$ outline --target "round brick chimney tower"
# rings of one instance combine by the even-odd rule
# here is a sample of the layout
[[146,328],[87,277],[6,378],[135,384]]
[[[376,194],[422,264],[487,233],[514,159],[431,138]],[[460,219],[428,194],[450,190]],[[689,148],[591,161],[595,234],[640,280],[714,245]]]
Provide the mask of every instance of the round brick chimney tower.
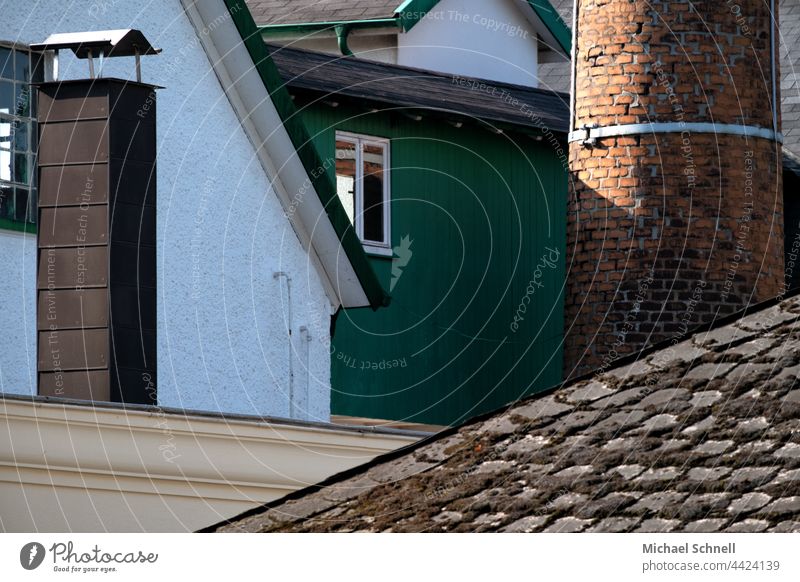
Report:
[[779,89],[776,50],[778,0],[756,0],[576,0],[572,132],[570,136],[570,196],[568,228],[565,373],[567,377],[610,366],[615,359],[662,340],[680,337],[697,325],[777,295],[784,290],[781,138],[779,131]]

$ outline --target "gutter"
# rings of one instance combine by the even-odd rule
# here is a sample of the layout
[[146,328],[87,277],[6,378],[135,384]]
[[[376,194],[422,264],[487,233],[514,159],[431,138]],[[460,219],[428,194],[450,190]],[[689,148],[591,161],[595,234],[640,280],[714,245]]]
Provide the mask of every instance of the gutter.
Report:
[[289,34],[300,33],[335,32],[338,27],[346,27],[348,31],[362,29],[387,28],[385,27],[401,28],[401,20],[399,15],[391,18],[345,21],[335,21],[285,24],[276,24],[262,25],[257,27],[258,31],[266,38],[281,36]]

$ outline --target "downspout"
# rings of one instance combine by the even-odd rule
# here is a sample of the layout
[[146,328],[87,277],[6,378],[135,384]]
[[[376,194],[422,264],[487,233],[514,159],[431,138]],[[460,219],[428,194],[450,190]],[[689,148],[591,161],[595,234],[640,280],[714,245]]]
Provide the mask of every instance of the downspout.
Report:
[[273,273],[273,277],[276,279],[284,278],[286,282],[287,300],[287,311],[288,343],[288,418],[294,418],[293,412],[294,408],[294,369],[293,365],[294,353],[292,329],[293,325],[292,312],[291,278],[288,273],[281,271]]
[[570,127],[569,132],[576,131],[575,120],[576,78],[577,40],[578,42],[578,5],[580,0],[575,0],[573,4],[573,20],[572,33],[571,58],[570,93]]
[[776,45],[775,38],[777,26],[777,21],[775,15],[775,0],[771,0],[770,8],[771,28],[770,40],[771,44],[771,65],[772,87],[773,122],[773,130],[775,135],[779,134],[778,119],[778,111],[777,95],[778,91],[777,84],[777,64]]
[[351,28],[349,25],[336,25],[334,29],[337,38],[337,42],[340,53],[344,56],[354,56],[354,54],[348,46],[348,38]]

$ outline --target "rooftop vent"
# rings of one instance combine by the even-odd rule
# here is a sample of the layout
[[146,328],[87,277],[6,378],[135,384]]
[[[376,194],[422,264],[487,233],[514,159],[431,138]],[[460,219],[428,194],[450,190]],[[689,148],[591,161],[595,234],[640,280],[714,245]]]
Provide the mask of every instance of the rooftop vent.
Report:
[[141,83],[141,71],[140,56],[145,55],[155,55],[161,52],[150,44],[141,31],[133,29],[119,29],[114,30],[71,33],[60,33],[51,35],[42,43],[30,45],[32,49],[38,51],[46,51],[50,54],[49,81],[58,81],[58,52],[62,49],[71,49],[77,58],[88,59],[90,78],[95,78],[94,58],[99,58],[99,66],[97,76],[101,77],[104,58],[135,56],[136,81]]

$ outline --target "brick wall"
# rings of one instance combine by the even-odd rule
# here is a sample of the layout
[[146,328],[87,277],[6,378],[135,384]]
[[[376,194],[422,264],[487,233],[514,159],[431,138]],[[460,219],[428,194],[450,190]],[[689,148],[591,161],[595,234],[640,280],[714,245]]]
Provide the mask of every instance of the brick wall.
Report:
[[[567,376],[608,366],[616,357],[639,350],[647,344],[678,336],[697,325],[780,293],[783,288],[783,220],[780,146],[770,140],[690,131],[683,127],[676,133],[604,138],[591,148],[574,141],[570,147],[571,179],[568,231],[568,279],[565,366]],[[741,124],[772,128],[772,95],[769,3],[761,0],[713,1],[688,2],[643,0],[579,0],[575,121],[577,127],[594,124],[602,127],[653,122]]]

